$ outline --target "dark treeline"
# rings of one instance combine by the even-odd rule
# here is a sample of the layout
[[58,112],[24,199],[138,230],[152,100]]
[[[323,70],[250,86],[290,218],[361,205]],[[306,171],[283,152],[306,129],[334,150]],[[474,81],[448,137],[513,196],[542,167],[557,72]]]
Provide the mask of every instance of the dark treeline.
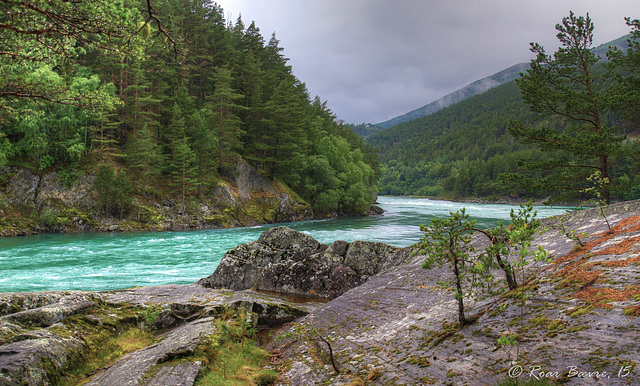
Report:
[[[366,139],[370,144],[379,147],[383,171],[379,186],[380,194],[432,196],[446,198],[460,198],[477,197],[494,198],[503,196],[510,191],[499,179],[500,174],[518,172],[533,178],[542,176],[542,172],[533,172],[522,166],[520,160],[525,159],[543,160],[563,155],[542,151],[530,145],[522,144],[506,131],[512,119],[531,125],[553,125],[562,126],[563,121],[552,118],[541,118],[530,110],[524,102],[518,85],[512,81],[428,116],[403,123],[371,135]],[[640,199],[640,171],[638,147],[631,135],[623,145],[624,150],[615,156],[614,176],[620,184],[620,191],[612,193],[616,199]],[[522,188],[514,192],[520,196],[541,197],[544,192],[528,191]],[[631,129],[623,127],[621,134],[634,134]],[[609,118],[617,124],[623,126],[614,116]]]
[[[205,193],[231,174],[240,156],[270,178],[286,185],[318,210],[357,213],[369,207],[380,175],[380,168],[375,151],[361,140],[347,125],[343,125],[318,97],[311,98],[304,84],[294,76],[275,34],[266,41],[254,23],[247,26],[239,17],[234,23],[224,19],[222,9],[209,0],[164,0],[152,2],[165,33],[158,34],[157,25],[138,23],[144,53],[134,56],[119,56],[91,47],[66,62],[34,65],[21,76],[47,78],[52,87],[63,82],[80,93],[91,92],[103,99],[96,109],[27,98],[12,105],[12,110],[0,117],[0,163],[18,164],[41,170],[58,170],[60,176],[69,181],[88,170],[104,169],[98,174],[100,186],[114,190],[119,184],[110,184],[126,175],[122,190],[151,198],[170,195],[176,198],[193,197]],[[128,1],[129,6],[144,11],[146,2]]]

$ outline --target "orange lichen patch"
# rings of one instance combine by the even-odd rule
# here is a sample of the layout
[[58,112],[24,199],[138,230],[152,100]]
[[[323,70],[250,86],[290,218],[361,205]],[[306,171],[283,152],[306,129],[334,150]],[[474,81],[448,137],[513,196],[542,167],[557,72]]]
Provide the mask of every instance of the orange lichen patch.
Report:
[[[625,232],[631,232],[629,231],[640,230],[638,229],[631,229],[633,228],[640,227],[640,215],[636,215],[638,216],[632,216],[622,220],[612,228],[610,229],[615,230],[621,230]],[[628,226],[630,225],[634,225],[634,227],[626,229],[623,229]]]
[[[605,232],[597,239],[588,243],[582,248],[578,250],[575,250],[563,256],[558,257],[554,261],[555,264],[561,264],[570,261],[591,251],[591,249],[609,240],[615,236],[621,234],[640,230],[640,224],[636,224],[640,219],[640,215],[638,216],[633,216],[622,220],[609,230]],[[630,249],[624,250],[624,248],[630,248],[640,238],[638,237],[630,239],[635,241],[629,241],[625,240],[617,245],[598,252],[597,255],[608,254],[617,254],[626,252]],[[618,246],[624,244],[624,246],[619,248],[622,252],[614,252]],[[635,225],[627,229],[623,229],[630,225]]]
[[629,316],[632,317],[636,317],[640,316],[640,305],[636,305],[634,306],[629,306],[624,309],[624,314]]
[[624,232],[629,232],[640,231],[640,222],[638,222],[638,217],[640,217],[640,216],[634,216],[627,219],[635,221],[635,223],[633,223],[630,221],[626,222],[626,224],[630,224],[631,223],[632,225],[625,229],[624,228]]
[[635,237],[629,238],[622,241],[611,247],[592,253],[595,255],[617,255],[629,252],[634,245],[640,241],[640,235]]
[[569,287],[578,288],[597,283],[602,272],[599,270],[592,271],[587,269],[584,264],[580,265],[576,263],[571,263],[554,275],[564,278],[558,287],[559,288],[567,288]]
[[603,267],[625,267],[631,264],[640,263],[640,255],[635,257],[629,258],[621,260],[611,261],[600,261],[592,262],[584,264],[584,268],[590,268],[596,265],[599,265]]
[[640,295],[640,286],[631,286],[623,290],[618,290],[610,288],[595,288],[591,287],[581,290],[575,296],[595,307],[605,309],[610,309],[614,307],[607,303],[614,301],[626,301],[636,296]]

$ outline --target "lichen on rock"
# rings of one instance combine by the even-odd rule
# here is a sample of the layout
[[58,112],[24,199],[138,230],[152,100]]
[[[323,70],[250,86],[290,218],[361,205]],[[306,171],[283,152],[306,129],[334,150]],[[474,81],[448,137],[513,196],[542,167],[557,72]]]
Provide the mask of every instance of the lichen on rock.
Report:
[[396,264],[406,260],[407,254],[402,254],[402,249],[381,243],[356,241],[350,244],[344,241],[336,241],[330,246],[322,244],[309,235],[282,226],[272,228],[262,234],[257,241],[243,244],[227,252],[221,261],[213,275],[200,280],[199,284],[212,288],[225,288],[235,290],[252,289],[310,298],[332,299],[361,284],[391,265],[387,262],[392,261]]

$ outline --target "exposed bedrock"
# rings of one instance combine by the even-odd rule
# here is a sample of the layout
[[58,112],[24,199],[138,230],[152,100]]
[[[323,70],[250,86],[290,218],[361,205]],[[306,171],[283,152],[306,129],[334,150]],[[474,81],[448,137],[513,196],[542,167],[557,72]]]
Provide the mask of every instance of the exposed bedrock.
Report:
[[213,275],[200,280],[198,284],[211,288],[222,288],[236,290],[252,289],[310,298],[332,299],[365,282],[370,278],[392,267],[408,260],[411,255],[410,249],[396,247],[377,242],[357,241],[350,243],[341,240],[335,241],[329,246],[322,244],[310,236],[283,226],[279,226],[264,232],[257,241],[242,244],[226,253]]

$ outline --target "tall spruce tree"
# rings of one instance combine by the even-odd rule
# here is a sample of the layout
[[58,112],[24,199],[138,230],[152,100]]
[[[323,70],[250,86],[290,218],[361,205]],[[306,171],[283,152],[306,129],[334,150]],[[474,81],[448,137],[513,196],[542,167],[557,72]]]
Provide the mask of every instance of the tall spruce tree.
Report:
[[298,83],[291,77],[287,76],[278,86],[266,105],[266,114],[267,118],[262,121],[265,127],[258,149],[262,150],[266,156],[265,163],[273,176],[281,178],[291,186],[297,186],[301,181],[300,170],[298,166],[303,165],[307,152],[308,143],[305,130],[309,124],[305,112],[306,90],[303,85]]
[[212,121],[218,132],[218,141],[219,171],[221,172],[232,161],[232,154],[240,152],[243,147],[242,137],[244,133],[242,129],[242,122],[236,113],[244,107],[236,103],[244,97],[232,88],[232,77],[231,70],[226,67],[218,67],[214,79],[215,89],[206,107],[213,112]]
[[183,212],[185,209],[186,197],[187,193],[195,190],[199,184],[197,177],[197,172],[196,155],[190,145],[189,137],[187,137],[185,128],[186,124],[186,120],[179,105],[176,103],[173,110],[170,126],[171,130],[171,139],[170,146],[172,155],[171,160],[168,166],[170,172],[173,177],[173,187],[178,189]]
[[149,127],[145,125],[135,132],[132,137],[127,146],[127,164],[136,172],[138,179],[142,185],[143,189],[155,195],[155,188],[156,179],[160,174],[164,165],[164,157],[163,159],[161,148]]
[[602,74],[594,71],[594,67],[600,58],[591,51],[594,27],[590,17],[576,16],[572,11],[556,28],[561,46],[553,55],[546,54],[544,48],[536,43],[531,43],[531,51],[537,55],[531,62],[531,68],[517,82],[530,109],[544,116],[553,118],[540,125],[527,126],[521,122],[511,122],[508,132],[524,142],[533,144],[555,156],[551,161],[527,161],[528,168],[545,171],[541,179],[527,179],[511,174],[502,177],[507,180],[523,182],[542,190],[551,191],[557,199],[576,197],[589,188],[590,178],[596,177],[600,182],[597,187],[601,200],[609,204],[611,183],[609,158],[618,151],[623,138],[617,135],[615,128],[607,124],[606,91],[604,86],[606,79]]

